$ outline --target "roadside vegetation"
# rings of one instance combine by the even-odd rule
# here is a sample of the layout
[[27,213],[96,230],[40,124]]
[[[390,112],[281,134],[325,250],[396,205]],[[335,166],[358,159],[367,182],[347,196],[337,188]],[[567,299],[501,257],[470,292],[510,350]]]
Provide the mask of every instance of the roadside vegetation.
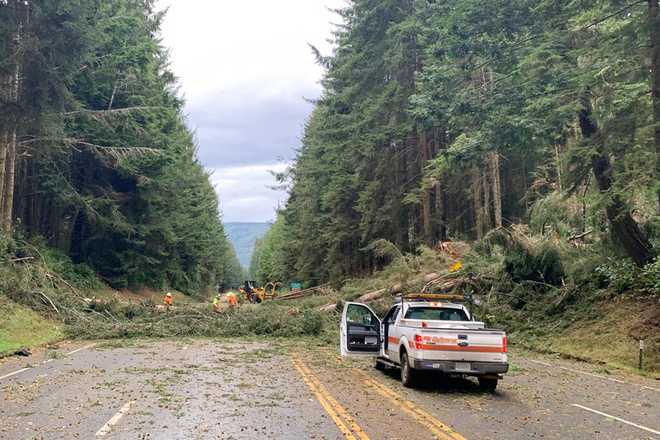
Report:
[[[26,242],[23,247],[16,245],[22,256],[20,261],[5,261],[0,264],[0,286],[3,317],[8,316],[2,339],[17,338],[29,346],[65,337],[70,338],[104,339],[142,337],[181,337],[185,336],[214,337],[258,336],[320,336],[326,327],[324,323],[330,318],[313,308],[274,303],[258,305],[245,304],[236,309],[226,309],[221,313],[213,313],[210,297],[203,293],[193,296],[175,293],[175,305],[167,312],[162,306],[162,292],[149,292],[145,294],[112,292],[86,265],[75,265],[65,256],[46,248],[40,249]],[[24,339],[28,335],[32,335],[32,339]]]
[[63,323],[58,321],[45,318],[40,314],[29,308],[10,301],[7,297],[0,296],[0,330],[0,357],[11,354],[20,349],[40,346],[63,338],[64,332]]

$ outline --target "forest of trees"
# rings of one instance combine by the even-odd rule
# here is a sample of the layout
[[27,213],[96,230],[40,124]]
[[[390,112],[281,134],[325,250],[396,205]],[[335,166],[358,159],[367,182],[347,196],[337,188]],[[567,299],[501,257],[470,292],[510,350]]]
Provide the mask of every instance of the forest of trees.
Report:
[[168,67],[168,56],[158,37],[163,14],[155,11],[154,0],[0,0],[0,216],[3,236],[20,240],[40,240],[70,256],[74,263],[86,264],[114,287],[150,286],[157,287],[170,286],[191,293],[219,284],[234,282],[242,270],[223,230],[217,197],[208,175],[197,159],[195,141],[184,120],[182,100],[177,96],[177,81]]
[[421,244],[432,247],[444,240],[479,240],[495,229],[516,224],[529,225],[530,233],[567,239],[582,235],[595,244],[594,251],[630,259],[640,268],[654,260],[660,239],[660,20],[657,0],[350,0],[347,7],[337,11],[341,19],[334,35],[336,47],[330,57],[313,48],[319,63],[326,68],[322,94],[306,127],[297,160],[283,179],[291,196],[268,235],[261,241],[251,271],[264,279],[301,280],[310,285],[371,271],[380,264],[368,245],[378,239],[388,239],[403,251],[414,252]]

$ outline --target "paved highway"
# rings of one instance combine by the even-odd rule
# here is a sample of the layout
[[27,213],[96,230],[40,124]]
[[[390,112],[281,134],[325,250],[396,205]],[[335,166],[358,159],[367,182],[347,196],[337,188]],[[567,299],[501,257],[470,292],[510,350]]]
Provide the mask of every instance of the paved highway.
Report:
[[396,371],[377,372],[368,360],[341,360],[334,350],[309,344],[285,342],[186,340],[62,344],[58,350],[40,353],[28,359],[10,359],[0,362],[0,439],[302,439],[609,439],[660,439],[660,384],[633,376],[611,375],[591,365],[511,353],[513,369],[494,394],[480,392],[475,381],[462,379],[445,380],[430,376],[414,391],[401,387]]

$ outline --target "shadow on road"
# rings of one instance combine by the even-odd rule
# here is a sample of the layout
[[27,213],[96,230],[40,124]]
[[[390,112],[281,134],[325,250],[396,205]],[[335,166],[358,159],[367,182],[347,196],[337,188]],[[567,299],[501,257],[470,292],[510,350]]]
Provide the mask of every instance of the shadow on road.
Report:
[[[506,393],[501,391],[489,392],[481,389],[475,379],[458,375],[457,376],[445,375],[435,372],[419,371],[418,381],[415,386],[416,391],[433,394],[490,395],[496,397],[505,397]],[[400,370],[392,368],[383,371],[384,375],[391,380],[400,381]]]

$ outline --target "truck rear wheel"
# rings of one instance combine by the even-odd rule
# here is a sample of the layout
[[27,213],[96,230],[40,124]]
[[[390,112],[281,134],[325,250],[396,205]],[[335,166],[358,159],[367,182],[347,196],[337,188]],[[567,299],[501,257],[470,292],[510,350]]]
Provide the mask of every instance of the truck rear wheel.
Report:
[[478,379],[480,388],[485,391],[490,392],[494,392],[496,389],[498,384],[498,380],[497,378],[493,378],[479,377]]
[[401,378],[402,384],[406,387],[412,387],[415,385],[417,376],[417,371],[413,368],[410,365],[408,356],[406,352],[403,352],[401,356]]

